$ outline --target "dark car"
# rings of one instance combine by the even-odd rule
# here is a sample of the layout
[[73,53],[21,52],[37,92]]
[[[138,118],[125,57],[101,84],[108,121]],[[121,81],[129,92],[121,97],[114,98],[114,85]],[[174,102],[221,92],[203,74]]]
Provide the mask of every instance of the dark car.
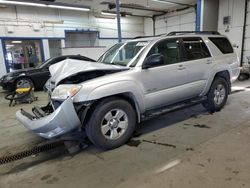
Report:
[[14,89],[23,85],[28,85],[32,86],[37,90],[38,90],[42,89],[47,80],[50,78],[49,66],[64,60],[68,58],[69,59],[81,60],[95,62],[95,60],[89,58],[84,56],[78,55],[68,55],[64,56],[61,56],[53,58],[47,60],[42,64],[35,68],[31,68],[14,71],[7,74],[3,76],[0,80],[0,86],[5,90],[11,91],[16,90]]

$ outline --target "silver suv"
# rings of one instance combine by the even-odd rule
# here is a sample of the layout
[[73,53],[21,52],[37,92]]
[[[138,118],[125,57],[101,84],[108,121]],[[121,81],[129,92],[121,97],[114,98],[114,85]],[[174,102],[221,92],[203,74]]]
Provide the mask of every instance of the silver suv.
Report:
[[49,139],[75,135],[77,133],[82,136],[86,133],[89,140],[99,147],[106,149],[112,149],[121,146],[129,140],[133,133],[137,123],[170,111],[200,103],[207,109],[214,112],[223,108],[230,92],[231,83],[237,79],[240,71],[238,58],[227,38],[216,32],[173,32],[164,36],[137,38],[121,43],[116,44],[105,53],[101,57],[97,62],[86,62],[68,59],[50,67],[51,77],[46,86],[49,92],[50,102],[45,108],[33,107],[33,115],[21,109],[16,114],[17,119],[26,127],[42,137]]

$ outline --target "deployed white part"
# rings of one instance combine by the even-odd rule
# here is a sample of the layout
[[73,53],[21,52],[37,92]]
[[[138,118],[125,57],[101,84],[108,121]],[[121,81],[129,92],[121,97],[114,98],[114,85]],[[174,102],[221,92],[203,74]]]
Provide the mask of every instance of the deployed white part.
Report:
[[83,72],[88,72],[98,70],[125,70],[129,68],[127,67],[122,67],[124,66],[106,64],[93,62],[79,60],[67,59],[60,62],[49,67],[49,68],[51,75],[51,80],[56,83],[54,84],[56,85],[62,80],[70,76]]

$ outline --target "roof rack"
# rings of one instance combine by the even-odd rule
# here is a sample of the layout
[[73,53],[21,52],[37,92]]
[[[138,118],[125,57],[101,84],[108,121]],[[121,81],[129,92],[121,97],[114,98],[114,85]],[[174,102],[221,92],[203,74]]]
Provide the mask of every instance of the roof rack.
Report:
[[155,36],[137,36],[132,39],[135,39],[146,38],[157,37]]
[[181,35],[190,34],[196,34],[211,35],[222,35],[217,31],[173,31],[175,32],[171,32],[167,34],[163,34],[152,36],[138,36],[133,38],[133,39],[148,38],[154,37],[169,36]]
[[171,32],[166,35],[169,36],[180,35],[189,34],[198,34],[213,35],[221,35],[219,32],[215,31],[179,31],[177,32]]

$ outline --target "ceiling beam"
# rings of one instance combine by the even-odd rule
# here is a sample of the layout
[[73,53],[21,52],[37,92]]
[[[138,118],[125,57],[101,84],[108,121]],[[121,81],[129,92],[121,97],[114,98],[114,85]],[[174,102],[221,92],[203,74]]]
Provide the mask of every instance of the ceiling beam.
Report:
[[194,5],[184,3],[174,2],[176,1],[162,0],[150,0],[154,2],[165,3],[174,4],[182,6],[192,7],[196,6]]
[[[159,9],[155,9],[144,6],[143,6],[136,4],[122,4],[121,2],[120,7],[121,8],[130,9],[139,10],[146,11],[155,12],[162,13],[166,13],[167,11]],[[100,4],[104,5],[108,5],[109,7],[109,9],[113,9],[117,7],[116,6],[115,3],[109,2],[101,2]]]
[[[131,16],[136,17],[148,18],[152,18],[152,16],[142,15],[132,14],[134,13],[124,11],[120,11],[121,17]],[[105,15],[105,13],[115,16],[116,15],[116,11],[108,10],[104,10],[100,13]]]

